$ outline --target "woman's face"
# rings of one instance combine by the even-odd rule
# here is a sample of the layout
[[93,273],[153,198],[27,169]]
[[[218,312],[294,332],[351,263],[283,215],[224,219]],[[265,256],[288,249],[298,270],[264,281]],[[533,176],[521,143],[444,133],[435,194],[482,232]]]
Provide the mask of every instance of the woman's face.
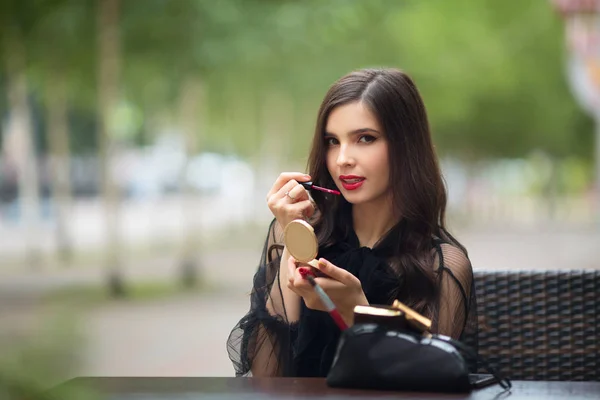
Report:
[[375,202],[382,200],[389,194],[389,175],[388,142],[376,118],[367,107],[360,102],[353,102],[335,108],[331,112],[327,121],[325,130],[326,158],[327,168],[335,183],[347,201],[354,205]]

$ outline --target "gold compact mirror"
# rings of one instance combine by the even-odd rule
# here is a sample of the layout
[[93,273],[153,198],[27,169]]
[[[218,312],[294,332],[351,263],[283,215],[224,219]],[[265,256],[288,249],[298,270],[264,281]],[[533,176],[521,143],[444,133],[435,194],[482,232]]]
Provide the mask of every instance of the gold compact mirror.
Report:
[[284,244],[291,255],[299,262],[317,268],[318,262],[315,258],[318,252],[318,242],[314,230],[310,224],[301,219],[296,219],[287,224],[284,230]]

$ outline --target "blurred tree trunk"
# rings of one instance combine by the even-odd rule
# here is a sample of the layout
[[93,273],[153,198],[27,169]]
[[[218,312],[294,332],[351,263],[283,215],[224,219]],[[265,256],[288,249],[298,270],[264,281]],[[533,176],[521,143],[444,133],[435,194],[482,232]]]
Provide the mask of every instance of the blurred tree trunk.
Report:
[[202,82],[195,77],[184,81],[179,101],[179,119],[185,142],[186,160],[180,173],[180,187],[182,192],[183,234],[183,245],[180,269],[182,284],[186,287],[192,287],[197,284],[200,267],[198,249],[201,244],[201,233],[200,224],[202,208],[201,201],[186,178],[187,168],[192,158],[198,154],[199,148],[199,136],[202,132],[200,123],[205,116],[203,105],[204,89]]
[[69,225],[69,219],[72,202],[70,175],[70,149],[67,106],[66,80],[62,68],[55,68],[48,83],[49,87],[47,104],[48,126],[47,138],[51,155],[51,171],[53,194],[56,210],[56,241],[60,259],[64,265],[71,265],[73,249]]
[[114,114],[119,94],[120,55],[119,26],[120,0],[98,0],[98,18],[99,50],[97,63],[98,74],[99,149],[102,172],[102,193],[106,215],[107,240],[106,261],[108,284],[111,295],[117,297],[126,295],[121,268],[121,255],[119,231],[119,194],[111,173],[111,167],[115,150],[112,138],[114,127]]
[[26,240],[26,263],[33,268],[38,268],[41,261],[40,256],[38,227],[40,210],[40,204],[38,168],[28,95],[26,51],[24,40],[18,29],[7,28],[5,32],[4,42],[9,114],[5,151],[9,162],[16,166],[18,175],[20,218],[25,228]]

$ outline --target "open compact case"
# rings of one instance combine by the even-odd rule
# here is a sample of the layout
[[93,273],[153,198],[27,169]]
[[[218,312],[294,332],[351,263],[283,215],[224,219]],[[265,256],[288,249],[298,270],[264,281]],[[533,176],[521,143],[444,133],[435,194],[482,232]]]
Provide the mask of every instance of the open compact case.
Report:
[[315,259],[318,253],[318,241],[311,225],[307,222],[301,219],[296,219],[287,224],[284,230],[284,242],[288,251],[298,262],[298,266],[306,266],[311,267],[315,276],[325,276],[318,269],[318,260]]

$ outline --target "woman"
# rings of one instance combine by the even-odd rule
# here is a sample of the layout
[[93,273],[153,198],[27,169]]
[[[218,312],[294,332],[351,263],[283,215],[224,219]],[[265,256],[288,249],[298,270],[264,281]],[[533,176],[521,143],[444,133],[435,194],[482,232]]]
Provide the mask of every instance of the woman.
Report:
[[[346,322],[351,325],[354,305],[391,304],[396,298],[433,320],[435,332],[461,339],[476,332],[476,325],[472,269],[466,251],[445,229],[446,192],[432,142],[424,104],[414,83],[405,73],[394,69],[366,69],[345,75],[330,88],[320,107],[309,160],[309,175],[298,173],[281,173],[268,194],[267,202],[275,218],[271,224],[251,296],[251,309],[232,331],[228,341],[229,354],[238,375],[269,376],[326,376],[331,365],[340,331],[323,308],[312,288],[299,274],[295,261],[281,244],[283,228],[294,219],[305,218],[312,224],[318,237],[320,269],[325,276],[317,280],[332,299]],[[310,180],[320,186],[340,189],[342,197],[315,192],[310,195],[299,182]]]

